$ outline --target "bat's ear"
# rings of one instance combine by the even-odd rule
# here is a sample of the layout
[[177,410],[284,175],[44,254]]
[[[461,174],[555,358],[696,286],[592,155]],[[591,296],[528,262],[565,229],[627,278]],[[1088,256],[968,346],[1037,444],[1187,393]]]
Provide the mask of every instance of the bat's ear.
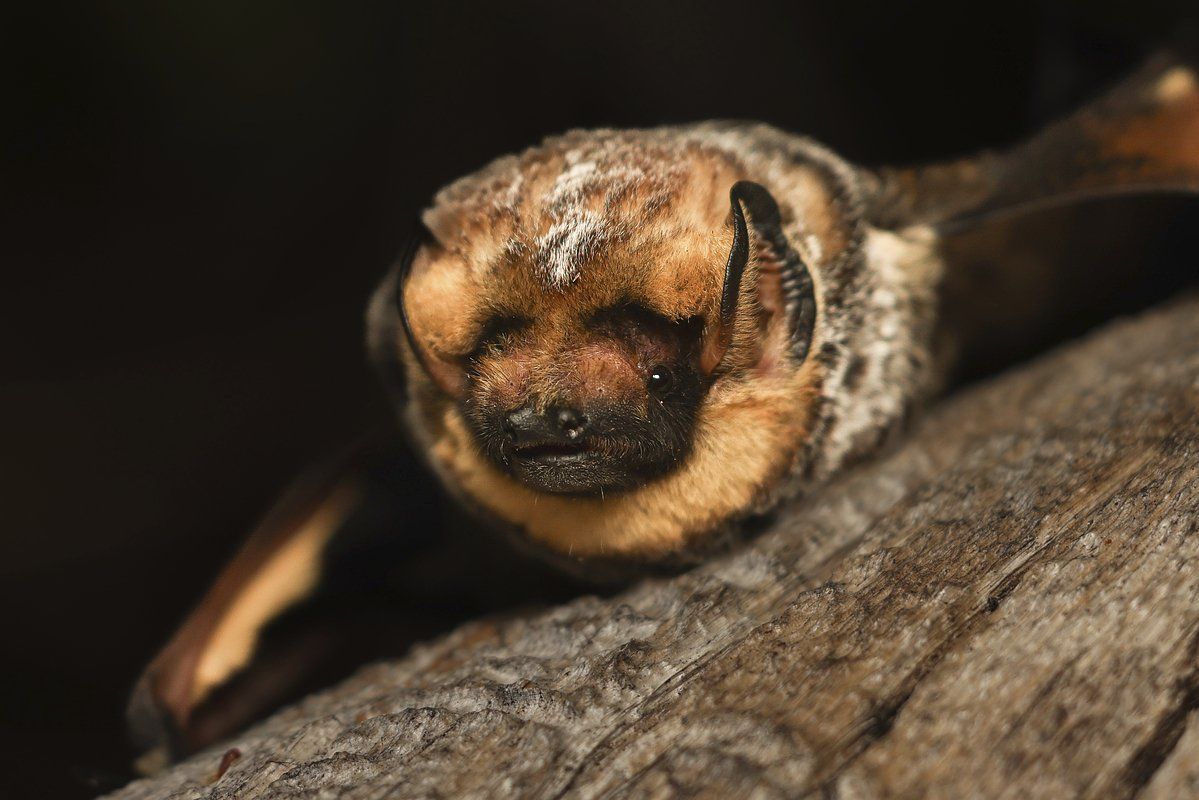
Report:
[[701,368],[709,376],[720,366],[738,334],[753,336],[759,325],[746,312],[750,306],[777,319],[784,325],[787,354],[798,364],[805,359],[812,340],[816,311],[813,281],[806,264],[786,237],[778,204],[766,188],[750,181],[739,181],[730,189],[731,219],[733,238],[725,268],[718,318],[708,329],[701,355]]
[[1199,192],[1199,79],[1192,59],[1162,54],[1106,95],[1005,154],[988,153],[956,161],[915,168],[880,170],[868,215],[875,224],[893,229],[923,223],[953,230],[990,217],[1099,196],[1140,192]]
[[421,343],[412,326],[406,291],[414,262],[423,249],[427,252],[440,248],[427,228],[419,222],[406,242],[394,267],[373,298],[368,313],[368,349],[385,385],[396,398],[402,398],[404,382],[399,342],[402,336],[420,367],[442,391],[454,398],[460,397],[465,387],[465,373],[460,364],[442,358]]

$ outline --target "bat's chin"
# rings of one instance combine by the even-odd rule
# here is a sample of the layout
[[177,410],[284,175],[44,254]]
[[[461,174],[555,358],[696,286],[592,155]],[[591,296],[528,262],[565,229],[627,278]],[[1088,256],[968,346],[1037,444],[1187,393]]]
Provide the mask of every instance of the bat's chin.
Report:
[[632,467],[628,460],[594,447],[583,445],[546,444],[511,449],[505,456],[502,466],[509,475],[534,490],[555,494],[590,496],[604,495],[636,487],[646,480],[643,471]]

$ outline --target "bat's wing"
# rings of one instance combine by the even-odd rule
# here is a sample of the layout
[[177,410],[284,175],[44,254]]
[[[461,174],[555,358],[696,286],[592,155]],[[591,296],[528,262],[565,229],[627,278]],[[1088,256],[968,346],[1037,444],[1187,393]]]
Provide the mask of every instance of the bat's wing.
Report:
[[285,494],[221,572],[211,588],[139,678],[129,705],[129,722],[136,744],[152,756],[140,763],[144,770],[224,738],[273,708],[338,679],[370,660],[403,654],[413,642],[436,635],[465,620],[511,608],[576,596],[581,587],[543,564],[515,552],[498,537],[483,535],[479,525],[446,500],[426,467],[398,434],[368,440],[302,478]]
[[923,223],[953,230],[990,217],[1092,197],[1139,192],[1199,192],[1199,79],[1194,58],[1174,53],[1156,56],[1137,73],[1085,108],[1049,127],[1029,141],[1005,153],[987,153],[951,162],[906,169],[884,169],[875,174],[878,181],[870,216],[878,225],[894,228]]
[[276,668],[270,681],[243,681],[231,706],[239,713],[213,712],[214,701],[243,675],[248,664],[261,657],[263,633],[270,626],[340,580],[360,585],[377,585],[384,579],[363,569],[364,565],[403,558],[402,550],[418,547],[436,526],[428,505],[436,502],[437,492],[426,485],[425,508],[415,507],[419,496],[404,489],[427,482],[415,459],[397,438],[363,444],[303,477],[290,488],[225,567],[203,599],[141,675],[130,702],[129,720],[136,743],[148,749],[165,749],[174,754],[190,750],[224,734],[250,716],[279,699],[280,683],[293,683],[315,654],[311,641],[293,648],[282,661],[291,662],[285,676]]

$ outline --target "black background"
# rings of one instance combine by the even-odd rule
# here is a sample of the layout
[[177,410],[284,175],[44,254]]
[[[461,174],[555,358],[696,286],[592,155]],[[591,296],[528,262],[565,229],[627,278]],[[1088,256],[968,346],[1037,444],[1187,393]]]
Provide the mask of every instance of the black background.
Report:
[[312,0],[178,1],[29,6],[5,12],[2,47],[7,58],[2,170],[0,452],[0,606],[3,610],[0,796],[85,797],[125,779],[129,756],[120,715],[130,683],[272,497],[302,465],[334,449],[387,414],[361,348],[364,300],[400,244],[412,216],[441,184],[546,134],[577,126],[632,126],[723,117],[760,119],[819,138],[853,160],[869,163],[935,158],[1011,142],[1133,65],[1182,20],[1185,2],[1075,3],[761,2],[323,3]]

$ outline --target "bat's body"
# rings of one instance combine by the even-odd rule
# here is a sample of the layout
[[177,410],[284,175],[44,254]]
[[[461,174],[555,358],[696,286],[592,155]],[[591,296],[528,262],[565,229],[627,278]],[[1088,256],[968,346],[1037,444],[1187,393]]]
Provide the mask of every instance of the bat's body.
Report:
[[[954,351],[933,342],[945,266],[938,247],[945,232],[996,214],[1109,192],[1195,187],[1199,168],[1199,111],[1193,71],[1163,62],[1095,105],[1007,155],[988,155],[918,170],[866,171],[813,142],[763,125],[712,123],[654,130],[576,132],[499,161],[443,190],[424,218],[429,234],[410,265],[403,262],[377,292],[370,315],[371,351],[385,372],[402,362],[408,378],[400,397],[404,420],[448,488],[490,519],[551,555],[585,561],[675,561],[699,555],[742,520],[826,479],[847,463],[871,453],[937,386],[946,365],[932,355]],[[671,433],[682,440],[653,471],[631,476],[577,475],[557,486],[544,475],[569,471],[561,455],[526,465],[493,418],[519,409],[601,416],[615,405],[621,417],[667,428],[651,411],[672,402],[686,418]],[[594,441],[557,439],[550,424],[546,441],[577,459],[664,449],[653,434],[603,430]],[[604,330],[603,315],[630,305],[663,327],[660,357],[627,345],[632,328]],[[691,393],[661,394],[647,388],[656,357],[693,384]],[[736,270],[738,226],[745,220],[748,246]]]
[[[450,492],[482,518],[553,560],[583,569],[686,563],[731,540],[744,523],[876,451],[938,386],[947,367],[938,310],[948,268],[940,247],[947,233],[1013,211],[1122,191],[1199,191],[1199,80],[1183,61],[1162,59],[1093,105],[1012,151],[911,170],[859,169],[813,141],[758,124],[711,123],[649,130],[573,132],[497,162],[443,190],[423,217],[425,232],[376,292],[369,313],[369,345],[417,449]],[[251,554],[233,563],[215,593],[146,674],[139,697],[180,729],[209,691],[251,657],[246,632],[275,613],[278,602],[248,614],[244,602],[269,582],[273,601],[292,597],[278,582],[283,559]],[[350,495],[334,481],[328,495],[291,516],[292,534],[267,531],[259,539],[308,542],[331,535],[331,518]],[[287,549],[295,574],[310,583],[320,547]],[[195,664],[217,664],[220,674],[197,671]],[[223,642],[219,631],[235,628],[240,634]]]

